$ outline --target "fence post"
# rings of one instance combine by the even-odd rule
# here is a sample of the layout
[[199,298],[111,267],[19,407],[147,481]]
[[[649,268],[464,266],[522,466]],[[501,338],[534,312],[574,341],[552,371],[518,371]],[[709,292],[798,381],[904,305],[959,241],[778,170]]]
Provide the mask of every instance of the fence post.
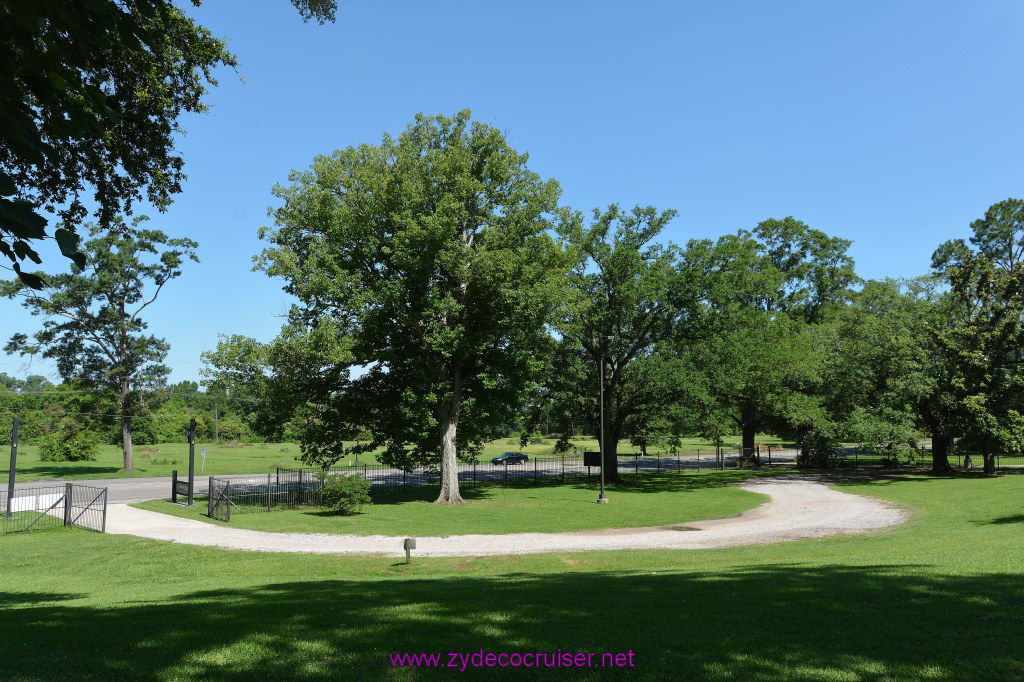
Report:
[[225,508],[226,512],[225,516],[227,522],[230,522],[231,510],[230,482],[231,480],[226,481],[225,489],[226,503]]
[[657,471],[660,475],[661,468],[660,463],[661,458],[660,453],[657,457]]
[[14,493],[16,468],[16,459],[19,428],[19,419],[16,415],[13,419],[13,427],[11,433],[11,451],[7,499],[6,514],[7,518],[13,518],[13,513],[11,510]]
[[565,454],[563,453],[561,457],[561,480],[564,485],[565,482]]
[[213,480],[213,476],[210,476],[208,483],[208,511],[207,516],[210,517],[212,516],[213,501],[214,497]]
[[271,474],[268,473],[267,476],[268,480],[267,501],[267,511],[270,512],[271,510]]
[[535,474],[534,478],[535,480],[535,484],[538,480],[538,474],[537,470],[538,462],[536,456],[534,461],[535,463]]
[[298,481],[297,504],[301,505],[305,503],[305,497],[303,487],[303,471],[301,466],[298,471]]
[[71,514],[72,508],[72,498],[73,484],[69,482],[65,484],[65,498],[64,521],[64,526],[71,526],[72,524]]
[[638,475],[638,455],[634,453],[635,471],[635,475]]
[[177,503],[177,470],[172,470],[172,494],[171,499],[172,503]]
[[473,482],[475,488],[477,481],[476,471],[477,467],[477,462],[475,459],[473,462]]
[[101,533],[105,533],[105,529],[107,513],[107,505],[108,489],[104,487],[103,498],[103,510],[101,526]]
[[404,468],[402,469],[403,475],[403,493],[407,492],[406,491],[406,476],[407,472]]

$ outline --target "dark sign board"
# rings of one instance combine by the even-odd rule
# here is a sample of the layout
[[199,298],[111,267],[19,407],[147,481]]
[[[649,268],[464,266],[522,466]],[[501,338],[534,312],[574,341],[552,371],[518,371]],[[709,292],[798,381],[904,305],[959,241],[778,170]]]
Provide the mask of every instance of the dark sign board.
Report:
[[584,451],[584,465],[594,467],[601,466],[600,456],[600,452],[590,452]]

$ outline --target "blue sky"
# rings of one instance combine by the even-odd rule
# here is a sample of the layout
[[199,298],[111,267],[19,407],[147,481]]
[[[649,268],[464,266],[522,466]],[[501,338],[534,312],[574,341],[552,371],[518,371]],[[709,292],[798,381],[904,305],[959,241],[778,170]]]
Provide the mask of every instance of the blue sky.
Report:
[[[273,339],[290,302],[279,282],[251,270],[274,183],[309,165],[314,156],[400,132],[417,112],[450,114],[469,107],[475,118],[506,131],[513,147],[530,153],[530,168],[561,183],[563,203],[585,211],[614,202],[679,210],[662,239],[679,243],[751,228],[763,219],[791,215],[820,230],[853,240],[851,252],[863,277],[910,276],[926,273],[934,247],[946,239],[968,236],[970,223],[998,200],[1024,196],[1024,142],[1021,131],[1024,4],[1017,2],[651,2],[423,0],[341,0],[336,24],[304,24],[288,1],[208,2],[189,11],[239,55],[239,74],[223,69],[208,97],[212,112],[183,120],[187,133],[179,144],[190,180],[166,214],[149,211],[151,227],[198,240],[200,259],[164,290],[149,317],[150,331],[169,340],[173,381],[197,379],[202,351],[215,347],[218,332]],[[14,302],[1,299],[4,341],[14,331],[34,331],[39,323]],[[0,355],[0,372],[56,376],[53,363]],[[48,268],[64,267],[60,257],[44,249]]]

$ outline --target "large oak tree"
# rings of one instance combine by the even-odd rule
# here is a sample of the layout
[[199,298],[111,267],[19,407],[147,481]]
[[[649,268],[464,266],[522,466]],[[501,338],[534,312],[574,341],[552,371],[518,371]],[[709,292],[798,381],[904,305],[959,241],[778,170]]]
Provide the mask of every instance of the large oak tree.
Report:
[[[526,167],[527,156],[513,150],[499,130],[470,120],[468,110],[451,117],[419,115],[399,136],[317,157],[309,171],[291,173],[289,185],[274,188],[283,204],[273,212],[275,227],[261,232],[272,245],[258,259],[258,268],[285,280],[285,290],[300,299],[277,346],[274,373],[287,376],[310,410],[304,449],[305,461],[324,465],[341,458],[340,439],[358,425],[368,427],[373,438],[363,448],[385,447],[380,460],[407,467],[415,463],[440,464],[440,503],[460,504],[456,457],[471,452],[521,404],[529,379],[537,370],[550,339],[545,326],[556,303],[564,274],[561,252],[546,231],[560,192],[556,182],[543,180]],[[350,379],[349,368],[363,366],[363,374]]]

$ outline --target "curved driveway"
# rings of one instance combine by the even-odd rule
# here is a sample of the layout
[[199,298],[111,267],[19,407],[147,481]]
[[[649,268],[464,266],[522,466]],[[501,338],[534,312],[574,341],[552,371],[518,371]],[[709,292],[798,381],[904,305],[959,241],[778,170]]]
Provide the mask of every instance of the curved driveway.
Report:
[[[838,534],[863,533],[905,522],[909,513],[875,499],[836,491],[820,483],[785,476],[746,482],[741,488],[768,495],[771,501],[735,517],[669,526],[556,533],[527,533],[503,535],[472,535],[416,538],[417,546],[413,556],[470,556],[624,549],[700,549],[792,541]],[[107,532],[192,544],[240,550],[329,554],[354,554],[377,553],[393,556],[404,556],[401,537],[285,533],[273,533],[231,528],[113,504],[108,509]]]

